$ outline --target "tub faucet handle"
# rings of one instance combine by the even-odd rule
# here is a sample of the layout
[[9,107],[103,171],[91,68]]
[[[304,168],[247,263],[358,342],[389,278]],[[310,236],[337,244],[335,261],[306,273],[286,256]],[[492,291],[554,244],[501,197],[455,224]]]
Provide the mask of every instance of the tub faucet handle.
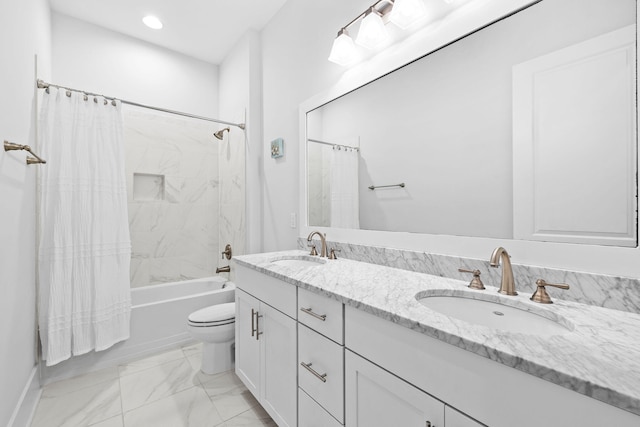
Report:
[[222,255],[221,259],[223,259],[226,257],[227,260],[230,260],[232,257],[232,248],[230,244],[228,244],[225,246],[225,250],[221,252]]

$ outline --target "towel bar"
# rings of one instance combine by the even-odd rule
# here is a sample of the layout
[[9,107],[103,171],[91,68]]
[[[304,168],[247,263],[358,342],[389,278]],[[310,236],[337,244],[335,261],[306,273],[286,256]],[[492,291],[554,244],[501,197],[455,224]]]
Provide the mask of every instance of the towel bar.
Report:
[[44,164],[47,162],[34,153],[28,145],[22,145],[10,142],[6,140],[4,142],[4,151],[21,150],[25,150],[33,156],[27,156],[26,161],[27,164]]
[[372,185],[368,187],[370,190],[374,190],[379,188],[398,187],[404,188],[405,187],[405,183],[400,183],[398,184],[386,185],[378,186],[374,186]]

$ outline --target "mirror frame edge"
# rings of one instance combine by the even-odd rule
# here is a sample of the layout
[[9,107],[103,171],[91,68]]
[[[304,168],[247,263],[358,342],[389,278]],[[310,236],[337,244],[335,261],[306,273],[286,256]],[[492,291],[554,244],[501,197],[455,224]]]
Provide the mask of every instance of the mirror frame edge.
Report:
[[[330,241],[430,253],[476,259],[488,259],[494,247],[505,246],[514,257],[513,263],[607,275],[640,278],[640,247],[621,247],[504,239],[365,230],[356,230],[326,227],[309,227],[308,222],[308,178],[306,113],[332,100],[358,88],[434,50],[542,0],[519,0],[514,4],[513,0],[497,0],[483,6],[482,13],[475,9],[476,17],[463,21],[449,21],[457,26],[457,30],[444,31],[444,35],[433,42],[433,34],[413,38],[412,47],[405,49],[398,55],[383,51],[368,61],[344,72],[342,78],[331,87],[301,103],[299,109],[299,130],[301,145],[299,152],[299,238],[305,238],[312,230],[319,230],[326,234]],[[638,143],[638,124],[640,120],[640,108],[636,110],[636,143]],[[640,46],[636,39],[636,73],[638,73],[638,59],[640,55]],[[640,16],[640,10],[636,7],[636,27]],[[637,164],[640,165],[640,150],[637,150]],[[441,40],[445,35],[448,40]]]

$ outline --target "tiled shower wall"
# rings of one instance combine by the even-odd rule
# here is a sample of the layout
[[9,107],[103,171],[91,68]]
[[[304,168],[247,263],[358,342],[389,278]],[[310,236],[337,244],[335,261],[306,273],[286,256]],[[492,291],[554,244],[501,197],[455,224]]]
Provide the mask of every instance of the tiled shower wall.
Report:
[[131,286],[136,287],[214,275],[220,257],[218,241],[219,233],[219,199],[218,140],[213,137],[213,132],[219,128],[213,123],[139,109],[134,107],[128,107],[124,109],[127,184],[130,230],[132,243]]

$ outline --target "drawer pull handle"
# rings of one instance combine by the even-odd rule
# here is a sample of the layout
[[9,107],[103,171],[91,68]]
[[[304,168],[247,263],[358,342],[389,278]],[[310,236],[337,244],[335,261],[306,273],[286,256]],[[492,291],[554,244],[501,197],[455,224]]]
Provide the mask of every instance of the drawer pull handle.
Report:
[[259,318],[263,317],[261,314],[260,316],[258,311],[255,312],[256,325],[255,332],[256,340],[259,340],[259,336],[263,333],[259,331]]
[[301,361],[300,365],[306,369],[321,381],[326,383],[327,379],[326,378],[327,374],[326,373],[322,374],[320,374],[312,368],[311,369],[312,363],[307,364]]
[[251,312],[251,335],[252,337],[255,336],[256,329],[255,326],[255,319],[254,317],[256,313],[252,307]]
[[322,321],[326,321],[326,315],[321,315],[317,314],[312,311],[312,308],[301,308],[300,310],[305,313],[310,315]]
[[261,317],[258,312],[252,308],[251,311],[251,337],[255,336],[257,341],[258,339],[259,341],[259,335],[263,334],[261,333],[263,332],[259,332],[259,318]]

